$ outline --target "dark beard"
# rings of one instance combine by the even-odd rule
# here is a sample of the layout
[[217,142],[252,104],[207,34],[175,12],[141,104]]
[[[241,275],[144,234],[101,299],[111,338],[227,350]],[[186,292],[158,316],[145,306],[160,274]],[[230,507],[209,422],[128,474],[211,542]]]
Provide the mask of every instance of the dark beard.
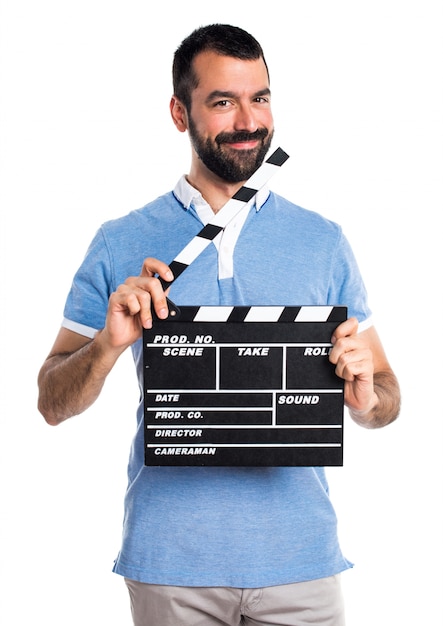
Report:
[[[221,133],[215,137],[216,148],[210,139],[203,140],[198,133],[191,117],[189,115],[189,133],[192,144],[199,158],[209,170],[226,182],[235,183],[246,181],[261,165],[271,144],[273,133],[264,128],[258,129],[252,133],[241,131],[233,133]],[[227,143],[256,140],[261,140],[261,144],[256,149],[234,150],[223,151],[223,144]]]

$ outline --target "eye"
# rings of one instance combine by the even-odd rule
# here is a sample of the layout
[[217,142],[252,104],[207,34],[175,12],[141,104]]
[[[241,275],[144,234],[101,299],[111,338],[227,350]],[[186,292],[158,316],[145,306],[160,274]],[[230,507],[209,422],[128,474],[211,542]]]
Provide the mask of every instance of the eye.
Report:
[[214,103],[214,106],[217,107],[223,108],[228,106],[229,105],[229,101],[227,100],[221,100]]

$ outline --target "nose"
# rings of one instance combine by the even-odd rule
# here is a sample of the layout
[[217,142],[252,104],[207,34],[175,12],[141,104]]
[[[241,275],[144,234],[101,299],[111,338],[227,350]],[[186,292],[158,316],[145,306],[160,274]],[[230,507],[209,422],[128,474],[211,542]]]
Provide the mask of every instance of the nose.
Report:
[[236,131],[242,131],[253,132],[257,130],[258,126],[256,118],[254,114],[253,107],[249,104],[242,104],[238,106],[234,122],[234,127]]

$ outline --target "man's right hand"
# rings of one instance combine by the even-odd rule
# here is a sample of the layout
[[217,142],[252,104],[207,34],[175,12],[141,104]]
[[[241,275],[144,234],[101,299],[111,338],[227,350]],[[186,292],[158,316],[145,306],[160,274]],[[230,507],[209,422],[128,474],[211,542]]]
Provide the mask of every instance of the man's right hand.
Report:
[[96,399],[100,393],[105,380],[121,353],[141,336],[143,328],[150,328],[152,324],[152,306],[158,318],[163,319],[169,316],[166,295],[158,276],[168,283],[174,279],[168,265],[156,259],[147,258],[144,262],[139,276],[129,278],[110,295],[105,325],[92,339],[62,327],[59,332],[54,344],[39,373],[38,381],[39,387],[38,408],[48,423],[55,425],[86,410]]
[[147,258],[144,262],[139,277],[128,277],[125,282],[110,296],[105,327],[101,333],[101,340],[107,342],[110,347],[116,349],[125,349],[132,344],[141,336],[142,328],[152,328],[152,307],[160,320],[168,317],[168,307],[165,293],[157,275],[169,283],[173,280],[173,275],[167,264],[153,258]]

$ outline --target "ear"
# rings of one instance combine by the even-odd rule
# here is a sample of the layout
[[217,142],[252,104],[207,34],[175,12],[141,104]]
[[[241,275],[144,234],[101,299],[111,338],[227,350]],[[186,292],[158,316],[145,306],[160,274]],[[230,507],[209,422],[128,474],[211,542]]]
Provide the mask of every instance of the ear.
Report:
[[170,103],[170,112],[174,123],[177,129],[181,132],[185,132],[188,128],[187,115],[186,109],[182,102],[172,95]]

